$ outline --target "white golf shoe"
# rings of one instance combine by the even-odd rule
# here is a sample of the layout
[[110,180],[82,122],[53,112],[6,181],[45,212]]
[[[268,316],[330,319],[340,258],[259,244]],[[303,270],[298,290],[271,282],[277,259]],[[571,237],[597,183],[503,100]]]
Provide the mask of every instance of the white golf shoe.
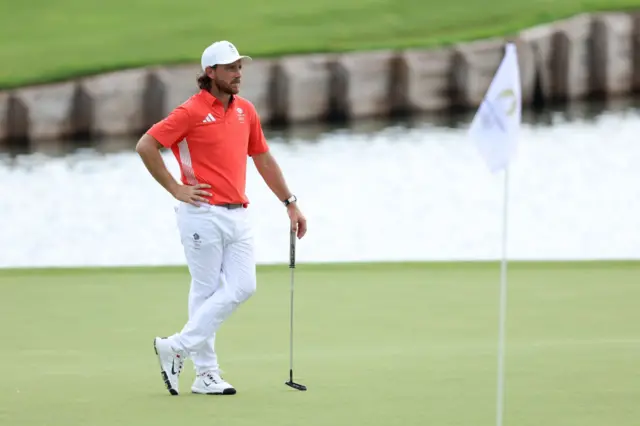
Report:
[[197,375],[192,387],[192,392],[196,394],[219,395],[233,395],[237,392],[234,387],[223,379],[217,371],[207,371],[198,375]]
[[154,348],[160,364],[162,378],[167,388],[171,395],[178,395],[179,393],[178,379],[183,368],[185,359],[188,355],[184,351],[174,348],[167,338],[156,337],[154,340]]

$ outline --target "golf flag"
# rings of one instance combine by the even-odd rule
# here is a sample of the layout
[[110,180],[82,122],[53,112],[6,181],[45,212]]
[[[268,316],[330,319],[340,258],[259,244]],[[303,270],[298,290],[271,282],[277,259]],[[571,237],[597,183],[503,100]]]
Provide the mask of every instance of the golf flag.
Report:
[[504,378],[505,340],[507,296],[507,262],[508,186],[508,166],[516,152],[521,120],[521,89],[518,60],[515,44],[507,43],[504,56],[481,104],[472,122],[468,132],[470,137],[475,143],[481,155],[492,173],[504,170],[503,214],[502,221],[503,232],[502,237],[502,248],[499,321],[496,426],[503,426],[504,412]]
[[518,60],[516,48],[513,43],[507,43],[505,50],[505,55],[471,124],[468,134],[475,143],[481,155],[492,173],[505,169],[516,153],[521,119],[521,90]]

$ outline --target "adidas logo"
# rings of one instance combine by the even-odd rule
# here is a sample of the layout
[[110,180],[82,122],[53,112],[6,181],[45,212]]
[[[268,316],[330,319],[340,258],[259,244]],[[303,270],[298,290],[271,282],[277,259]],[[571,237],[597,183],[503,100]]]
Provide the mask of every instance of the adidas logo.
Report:
[[210,112],[202,122],[205,123],[214,122],[216,121],[212,114]]

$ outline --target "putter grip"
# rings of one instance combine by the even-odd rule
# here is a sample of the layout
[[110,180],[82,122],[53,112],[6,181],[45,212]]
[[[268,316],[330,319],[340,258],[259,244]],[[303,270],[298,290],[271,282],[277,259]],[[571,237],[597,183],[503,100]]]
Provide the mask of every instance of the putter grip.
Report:
[[295,252],[296,234],[294,230],[293,229],[290,233],[290,258],[289,267],[291,268],[295,268],[295,257],[296,253]]

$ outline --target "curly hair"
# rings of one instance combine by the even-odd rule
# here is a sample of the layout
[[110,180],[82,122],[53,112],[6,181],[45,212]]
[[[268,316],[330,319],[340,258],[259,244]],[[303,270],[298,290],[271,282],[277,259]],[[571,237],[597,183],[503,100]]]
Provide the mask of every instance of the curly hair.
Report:
[[[213,80],[207,75],[206,71],[205,71],[197,77],[197,83],[199,88],[204,90],[211,91],[212,87]],[[217,67],[215,65],[211,67],[214,69]]]
[[199,88],[205,90],[210,91],[212,87],[212,79],[205,73],[202,74],[197,77],[197,83]]

